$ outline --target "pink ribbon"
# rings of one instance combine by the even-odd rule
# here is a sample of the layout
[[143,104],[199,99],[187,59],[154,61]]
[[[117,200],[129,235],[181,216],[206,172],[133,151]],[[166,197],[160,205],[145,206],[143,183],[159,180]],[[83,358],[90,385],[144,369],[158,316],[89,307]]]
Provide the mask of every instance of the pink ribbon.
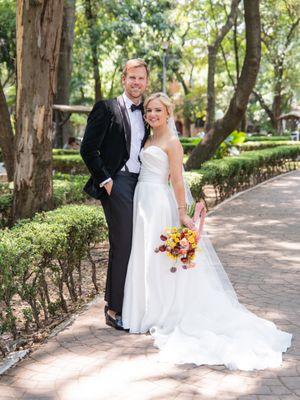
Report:
[[198,202],[195,206],[195,210],[193,218],[193,222],[197,225],[198,225],[198,234],[199,240],[200,240],[203,230],[205,218],[206,216],[206,210],[204,205],[202,202]]

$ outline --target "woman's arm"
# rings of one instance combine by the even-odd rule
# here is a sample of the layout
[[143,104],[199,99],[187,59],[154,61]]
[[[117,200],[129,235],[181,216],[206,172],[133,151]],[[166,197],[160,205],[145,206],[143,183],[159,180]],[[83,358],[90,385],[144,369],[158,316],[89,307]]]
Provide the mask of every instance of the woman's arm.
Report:
[[185,192],[184,181],[182,172],[183,158],[183,151],[182,146],[178,139],[175,138],[170,141],[167,151],[168,156],[169,160],[170,172],[170,178],[174,191],[176,199],[178,206],[179,218],[181,223],[190,229],[196,229],[192,219],[187,215],[186,210]]

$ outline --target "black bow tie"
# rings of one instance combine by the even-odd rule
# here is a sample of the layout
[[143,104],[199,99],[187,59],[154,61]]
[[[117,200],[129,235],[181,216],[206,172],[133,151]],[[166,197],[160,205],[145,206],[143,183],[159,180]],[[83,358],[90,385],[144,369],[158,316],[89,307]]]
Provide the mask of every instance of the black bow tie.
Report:
[[139,110],[142,111],[143,109],[143,103],[141,103],[138,105],[132,104],[131,107],[130,106],[132,112],[137,111],[135,110]]

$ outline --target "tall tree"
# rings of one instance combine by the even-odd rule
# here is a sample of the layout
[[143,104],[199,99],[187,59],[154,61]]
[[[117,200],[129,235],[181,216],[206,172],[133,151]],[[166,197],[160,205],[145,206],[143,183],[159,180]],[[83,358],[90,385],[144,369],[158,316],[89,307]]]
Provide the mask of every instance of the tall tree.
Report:
[[7,173],[7,177],[8,181],[13,181],[14,171],[14,137],[12,128],[11,124],[9,111],[7,105],[6,100],[1,82],[0,83],[0,118],[1,122],[0,127],[0,144],[2,151],[3,158]]
[[[231,9],[226,21],[224,25],[222,26],[213,43],[208,45],[208,66],[207,89],[207,97],[206,118],[206,122],[205,129],[208,133],[215,119],[215,84],[216,62],[217,54],[221,44],[223,40],[234,24],[236,18],[238,6],[241,0],[232,0],[231,5]],[[213,6],[211,2],[211,7],[213,10]],[[214,13],[213,16],[215,18]]]
[[87,22],[88,28],[88,32],[90,41],[90,45],[92,57],[94,84],[95,101],[101,100],[103,96],[102,93],[102,89],[100,71],[100,64],[98,50],[98,42],[99,38],[96,37],[98,32],[97,27],[97,15],[93,8],[92,0],[84,0],[85,8],[85,14]]
[[[57,92],[54,100],[55,104],[69,104],[70,98],[70,88],[72,69],[72,52],[74,37],[75,11],[75,0],[64,0],[63,19],[63,26],[60,49],[57,78]],[[64,143],[67,141],[68,137],[73,135],[73,130],[70,121],[64,122],[61,117],[61,114],[57,112],[56,125],[56,129],[55,146],[62,148]]]
[[26,217],[30,217],[37,211],[48,209],[52,204],[52,110],[53,98],[56,88],[56,78],[60,46],[63,11],[63,0],[34,0],[29,2],[18,0],[17,5],[17,73],[16,144],[13,214],[15,220]]
[[13,105],[14,101],[14,93],[11,94],[7,100],[4,91],[12,92],[10,89],[15,82],[15,56],[16,52],[15,33],[15,5],[13,1],[9,0],[2,0],[0,3],[0,122],[0,146],[2,150],[3,158],[7,173],[7,177],[9,181],[13,181],[14,167],[14,136],[10,118],[9,105]]
[[261,53],[261,41],[260,36],[261,32],[260,25],[259,0],[244,0],[244,14],[246,33],[246,53],[240,77],[238,81],[236,89],[224,117],[216,121],[200,143],[193,151],[187,162],[186,167],[189,170],[195,168],[199,168],[203,162],[209,159],[214,153],[220,144],[238,125],[242,119],[247,107],[248,101],[255,84],[259,68]]
[[[285,98],[289,84],[288,80],[288,76],[294,68],[296,54],[299,53],[299,29],[300,19],[299,15],[300,7],[300,3],[292,0],[269,0],[262,3],[262,40],[264,52],[264,62],[263,66],[264,74],[261,74],[257,85],[253,93],[256,99],[259,103],[270,119],[271,125],[276,133],[281,134],[281,124],[278,118],[282,112]],[[268,92],[266,97],[264,92]],[[268,95],[271,91],[272,96]]]

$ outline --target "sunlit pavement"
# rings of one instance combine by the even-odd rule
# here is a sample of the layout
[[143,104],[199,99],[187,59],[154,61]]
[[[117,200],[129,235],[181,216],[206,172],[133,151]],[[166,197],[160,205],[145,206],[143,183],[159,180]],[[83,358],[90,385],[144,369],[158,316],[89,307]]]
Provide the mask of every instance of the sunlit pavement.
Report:
[[281,329],[294,333],[293,345],[286,354],[281,368],[257,372],[232,372],[222,366],[214,367],[188,365],[176,366],[157,362],[157,351],[152,345],[151,337],[143,335],[131,335],[113,330],[105,325],[103,315],[103,300],[98,300],[76,318],[74,323],[42,346],[0,378],[0,399],[57,400],[127,399],[138,400],[174,399],[179,400],[200,399],[287,400],[300,398],[300,170],[285,175],[243,194],[219,207],[207,220],[207,228],[217,251],[242,303],[258,315],[274,321]]

